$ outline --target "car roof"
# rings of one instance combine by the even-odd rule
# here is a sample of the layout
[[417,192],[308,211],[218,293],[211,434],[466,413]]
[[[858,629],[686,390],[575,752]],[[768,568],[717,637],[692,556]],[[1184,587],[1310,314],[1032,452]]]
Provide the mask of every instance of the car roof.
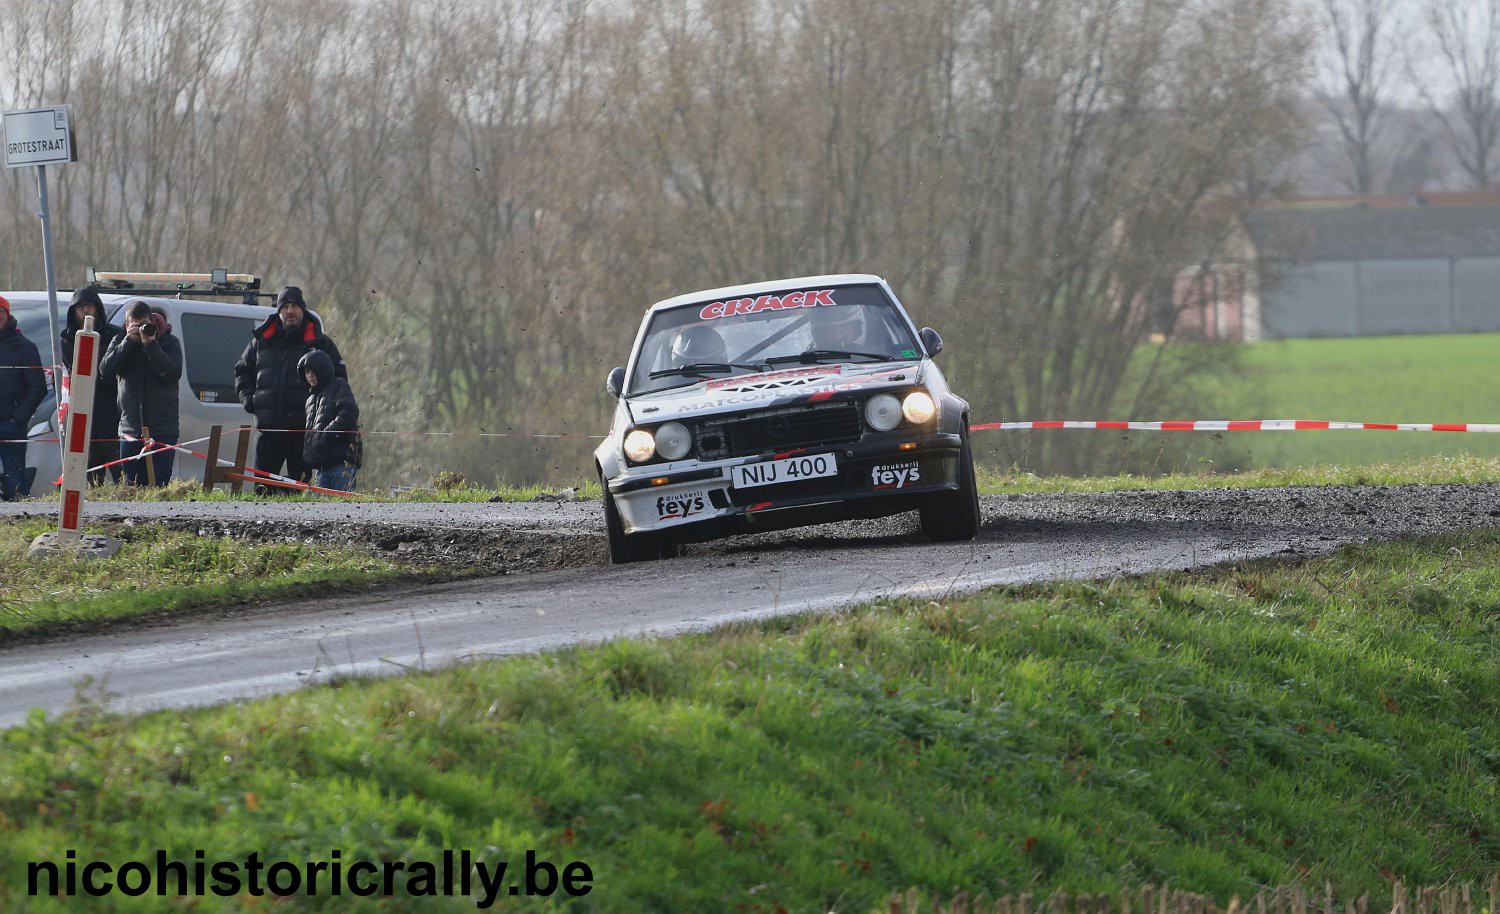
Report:
[[[269,304],[246,305],[243,301],[183,298],[133,294],[126,290],[114,291],[100,290],[100,296],[107,309],[136,299],[173,311],[189,310],[194,312],[238,317],[245,316],[262,318],[274,312],[273,306]],[[46,291],[21,291],[17,292],[0,292],[1,295],[18,307],[47,306],[47,295]],[[72,290],[59,290],[58,307],[60,316],[65,316],[70,304]]]
[[871,274],[824,274],[724,287],[683,294],[657,302],[648,309],[648,313],[703,301],[707,299],[722,299],[754,296],[788,288],[805,288],[817,286],[864,285],[872,284],[887,285],[882,277]]

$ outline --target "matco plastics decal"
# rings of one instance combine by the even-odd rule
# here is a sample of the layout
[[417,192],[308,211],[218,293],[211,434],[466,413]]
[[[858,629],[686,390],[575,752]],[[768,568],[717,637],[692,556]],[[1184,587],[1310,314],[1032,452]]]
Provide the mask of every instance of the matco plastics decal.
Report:
[[826,306],[832,306],[836,304],[832,297],[835,290],[794,291],[781,296],[763,295],[753,298],[734,299],[710,303],[700,310],[700,318],[704,320],[768,311]]
[[922,477],[919,463],[915,461],[894,464],[878,465],[871,467],[871,481],[872,489],[902,488],[920,483]]

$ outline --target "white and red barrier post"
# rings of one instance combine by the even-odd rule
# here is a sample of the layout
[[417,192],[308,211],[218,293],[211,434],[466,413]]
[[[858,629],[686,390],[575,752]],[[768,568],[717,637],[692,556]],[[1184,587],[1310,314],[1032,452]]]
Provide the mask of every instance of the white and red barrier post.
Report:
[[93,317],[86,317],[83,329],[76,334],[70,379],[70,403],[63,429],[63,468],[59,528],[59,542],[76,543],[79,539],[89,459],[94,391],[98,369],[100,336],[93,328]]

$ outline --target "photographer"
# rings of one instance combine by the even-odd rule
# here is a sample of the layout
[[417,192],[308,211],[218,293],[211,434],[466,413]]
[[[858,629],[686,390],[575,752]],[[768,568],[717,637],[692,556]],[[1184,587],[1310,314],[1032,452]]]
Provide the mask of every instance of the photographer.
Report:
[[[143,450],[142,431],[149,428],[152,440],[162,444],[176,444],[179,436],[179,413],[178,394],[183,362],[182,349],[162,311],[154,310],[144,301],[134,301],[126,309],[125,332],[111,343],[100,364],[100,373],[118,377],[120,458],[138,455]],[[176,451],[165,449],[152,455],[157,485],[164,486],[171,476]],[[138,460],[124,464],[126,482],[143,486],[148,479],[144,463]]]

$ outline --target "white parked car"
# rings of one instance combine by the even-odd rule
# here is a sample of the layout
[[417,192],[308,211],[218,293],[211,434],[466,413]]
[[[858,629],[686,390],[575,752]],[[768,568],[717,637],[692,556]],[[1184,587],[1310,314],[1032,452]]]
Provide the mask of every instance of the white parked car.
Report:
[[877,517],[918,509],[922,530],[935,540],[968,540],[978,535],[979,513],[969,433],[969,404],[950,390],[934,359],[944,344],[931,327],[918,331],[887,283],[878,276],[853,274],[806,277],[695,292],[656,303],[644,315],[627,368],[612,369],[605,387],[618,400],[610,433],[594,454],[601,481],[611,560],[619,563],[669,557],[680,543],[857,517]]
[[[125,305],[138,299],[164,309],[183,350],[184,370],[179,384],[180,440],[187,441],[207,436],[215,424],[224,427],[224,459],[233,458],[240,424],[254,425],[254,419],[240,404],[235,389],[234,367],[257,325],[274,311],[274,293],[261,292],[259,278],[237,275],[100,273],[91,276],[99,290],[109,322],[122,325]],[[25,335],[38,346],[44,361],[50,361],[48,306],[46,291],[1,292],[11,303],[12,312]],[[27,473],[33,475],[32,497],[46,496],[61,472],[59,444],[33,439],[26,451]],[[49,377],[49,393],[32,417],[27,436],[34,439],[57,439],[57,406]],[[179,453],[174,465],[175,478],[203,478],[204,460]],[[65,325],[71,289],[59,292],[59,330]],[[95,431],[100,438],[116,433],[111,429]]]

